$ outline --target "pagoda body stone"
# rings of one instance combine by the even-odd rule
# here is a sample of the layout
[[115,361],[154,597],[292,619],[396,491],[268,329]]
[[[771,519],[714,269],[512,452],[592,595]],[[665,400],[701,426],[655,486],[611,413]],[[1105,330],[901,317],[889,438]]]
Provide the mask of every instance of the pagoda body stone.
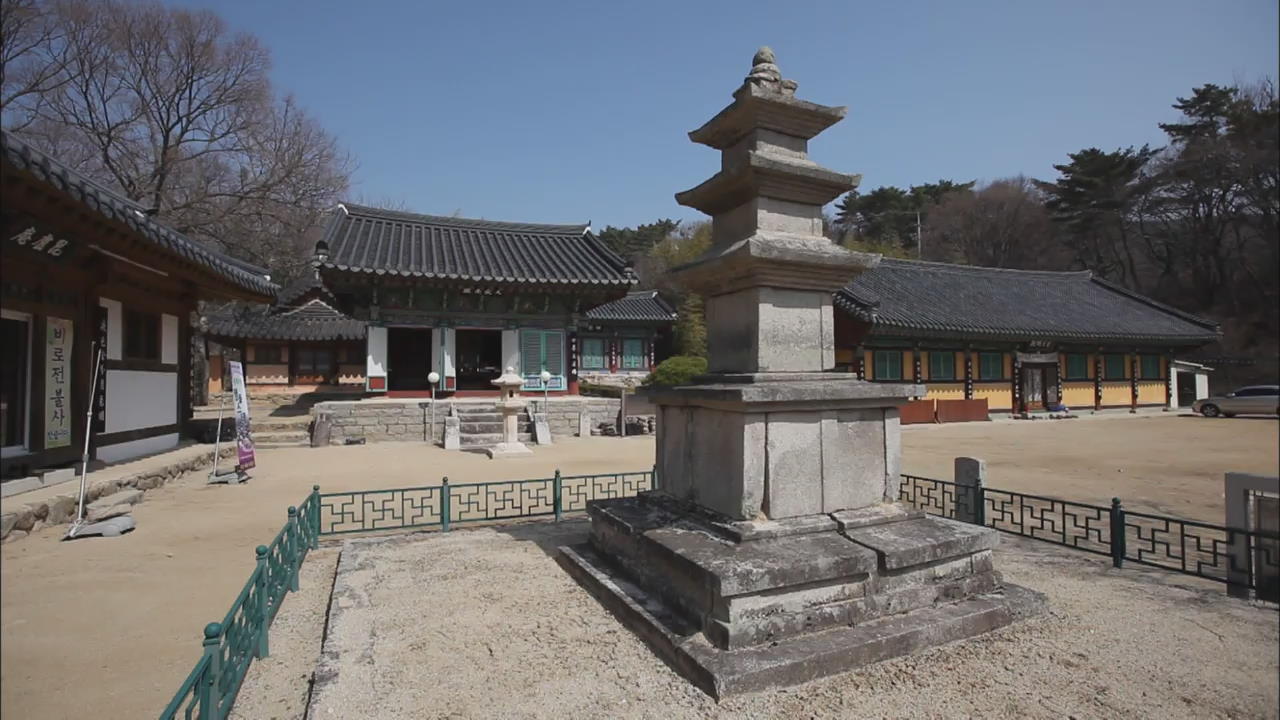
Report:
[[674,271],[680,284],[705,298],[709,372],[691,385],[649,392],[658,408],[656,490],[638,497],[592,502],[590,542],[561,550],[567,569],[690,680],[716,697],[772,686],[791,684],[998,628],[1035,605],[1026,591],[1003,585],[990,557],[998,535],[991,529],[928,516],[897,503],[900,456],[899,407],[925,390],[919,385],[871,383],[834,371],[832,292],[878,262],[879,256],[848,251],[822,236],[822,206],[856,186],[859,178],[823,168],[808,158],[807,141],[845,116],[846,108],[822,106],[795,98],[796,83],[782,78],[769,48],[761,48],[732,103],[689,137],[722,152],[720,172],[676,199],[713,217],[712,245],[703,257]]

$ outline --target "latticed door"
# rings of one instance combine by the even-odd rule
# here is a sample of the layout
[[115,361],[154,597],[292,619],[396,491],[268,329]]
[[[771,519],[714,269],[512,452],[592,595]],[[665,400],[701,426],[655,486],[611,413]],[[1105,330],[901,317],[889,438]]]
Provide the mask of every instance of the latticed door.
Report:
[[525,380],[524,390],[543,390],[540,374],[544,369],[552,375],[547,387],[551,390],[565,390],[565,373],[564,332],[559,330],[521,330],[521,372]]

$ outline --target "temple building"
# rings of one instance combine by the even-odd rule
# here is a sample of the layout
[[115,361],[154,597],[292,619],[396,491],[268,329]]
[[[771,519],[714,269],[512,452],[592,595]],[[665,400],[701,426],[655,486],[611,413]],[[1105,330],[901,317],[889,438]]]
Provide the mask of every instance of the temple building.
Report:
[[[3,179],[0,216],[3,226],[0,272],[4,308],[0,309],[0,473],[5,479],[76,462],[82,453],[92,392],[91,457],[108,463],[176,447],[191,407],[191,320],[199,300],[271,301],[276,289],[263,270],[218,253],[156,221],[149,213],[6,132],[0,131]],[[103,370],[96,386],[91,378],[97,348],[103,348]]]
[[1174,309],[1099,278],[1089,271],[1054,272],[999,269],[885,258],[876,267],[860,275],[836,294],[836,360],[839,368],[873,381],[926,383],[927,398],[903,409],[904,422],[957,419],[985,419],[987,411],[1004,411],[1018,414],[1062,407],[1074,410],[1155,406],[1178,407],[1175,375],[1170,372],[1175,356],[1219,339],[1217,324]]
[[[543,390],[542,371],[550,373],[549,394],[577,394],[579,378],[599,384],[634,384],[668,354],[674,310],[653,291],[629,292],[636,279],[627,264],[591,233],[588,225],[553,225],[498,222],[390,211],[343,203],[332,212],[316,249],[314,276],[284,291],[272,308],[230,308],[207,317],[208,338],[243,359],[250,391],[351,392],[376,396],[421,397],[431,394],[430,373],[440,375],[436,393],[456,397],[497,394],[491,382],[511,366],[526,379],[525,390]],[[210,362],[212,376],[222,363]]]

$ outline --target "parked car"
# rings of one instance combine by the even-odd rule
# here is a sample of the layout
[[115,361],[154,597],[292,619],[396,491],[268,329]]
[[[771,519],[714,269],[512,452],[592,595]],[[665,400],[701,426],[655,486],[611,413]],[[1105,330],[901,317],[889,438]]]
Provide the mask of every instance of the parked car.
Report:
[[1231,417],[1237,414],[1280,414],[1280,385],[1258,385],[1239,388],[1235,391],[1221,396],[1213,396],[1195,401],[1192,406],[1192,410],[1206,417],[1215,417],[1220,416]]

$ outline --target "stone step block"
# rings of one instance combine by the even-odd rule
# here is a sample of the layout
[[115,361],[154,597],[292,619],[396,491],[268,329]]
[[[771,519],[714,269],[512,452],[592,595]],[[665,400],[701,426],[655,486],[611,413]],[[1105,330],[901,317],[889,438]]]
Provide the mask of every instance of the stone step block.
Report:
[[843,530],[844,535],[856,543],[874,551],[878,556],[881,569],[891,570],[911,567],[949,558],[969,555],[994,548],[998,542],[998,531],[931,515],[919,518]]
[[142,490],[132,488],[101,497],[89,504],[86,508],[86,519],[90,522],[97,522],[129,513],[133,505],[141,501],[144,494]]

